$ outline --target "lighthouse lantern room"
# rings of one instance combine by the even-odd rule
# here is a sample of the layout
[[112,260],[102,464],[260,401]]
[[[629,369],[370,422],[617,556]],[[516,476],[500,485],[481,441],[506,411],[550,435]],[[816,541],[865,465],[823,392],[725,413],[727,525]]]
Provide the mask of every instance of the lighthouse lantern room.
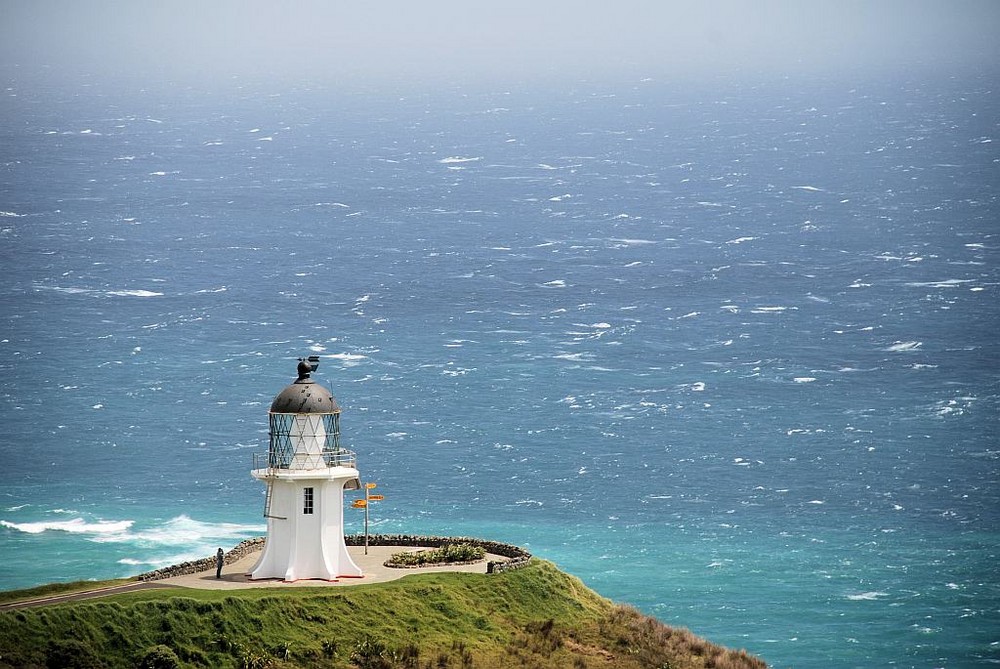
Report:
[[298,362],[298,378],[275,397],[269,412],[269,448],[267,454],[255,454],[252,476],[267,485],[263,515],[267,518],[267,537],[261,556],[249,574],[251,579],[279,578],[289,581],[308,579],[335,580],[339,577],[361,577],[362,573],[348,553],[344,538],[343,517],[343,490],[360,488],[355,453],[341,447],[339,430],[340,408],[331,393],[311,377],[318,367],[318,355]]

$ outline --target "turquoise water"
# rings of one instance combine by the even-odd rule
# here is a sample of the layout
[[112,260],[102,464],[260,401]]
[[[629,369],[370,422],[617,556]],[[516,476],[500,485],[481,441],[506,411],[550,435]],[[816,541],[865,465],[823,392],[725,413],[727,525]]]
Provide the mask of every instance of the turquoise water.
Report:
[[[293,375],[297,356],[321,355],[319,375],[343,406],[342,437],[386,499],[373,510],[374,531],[478,535],[525,545],[605,594],[724,644],[749,649],[777,667],[966,667],[1000,662],[998,539],[997,189],[996,98],[988,77],[929,81],[711,82],[694,89],[664,82],[578,83],[543,89],[335,90],[302,86],[156,91],[86,80],[56,84],[8,76],[0,192],[2,486],[0,490],[0,582],[9,589],[55,580],[122,576],[198,556],[262,532],[263,487],[249,477],[253,453],[266,449],[267,406]],[[348,514],[348,531],[360,531],[361,517]]]

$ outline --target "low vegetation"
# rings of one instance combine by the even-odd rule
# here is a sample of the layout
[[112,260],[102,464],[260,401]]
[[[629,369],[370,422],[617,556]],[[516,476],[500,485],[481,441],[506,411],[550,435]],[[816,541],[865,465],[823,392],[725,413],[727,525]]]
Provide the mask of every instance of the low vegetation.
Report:
[[458,544],[447,544],[435,549],[415,551],[407,551],[396,553],[390,556],[385,565],[391,567],[407,567],[476,562],[484,559],[486,555],[485,549],[481,546],[464,543]]
[[425,669],[515,667],[594,669],[713,669],[764,668],[764,663],[742,651],[731,651],[606,600],[548,562],[535,559],[521,570],[493,575],[462,573],[416,573],[401,580],[342,588],[251,589],[236,591],[169,588],[136,591],[94,600],[0,612],[0,668],[164,669],[186,667],[252,669],[314,667],[337,669]]

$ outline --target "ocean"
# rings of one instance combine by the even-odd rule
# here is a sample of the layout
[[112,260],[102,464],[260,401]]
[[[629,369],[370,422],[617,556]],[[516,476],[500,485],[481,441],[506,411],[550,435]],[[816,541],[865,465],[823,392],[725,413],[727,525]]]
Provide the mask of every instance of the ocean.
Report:
[[[249,476],[253,453],[266,450],[269,401],[293,378],[298,356],[320,355],[318,376],[342,405],[342,443],[358,453],[360,471],[386,498],[372,509],[372,531],[470,535],[522,544],[605,595],[727,646],[745,648],[775,667],[974,667],[1000,664],[1000,361],[997,354],[1000,161],[996,75],[879,78],[566,81],[503,87],[231,82],[214,88],[33,75],[7,68],[0,131],[0,588],[122,576],[197,557],[263,532],[263,487]],[[346,511],[347,531],[362,531],[361,512]]]

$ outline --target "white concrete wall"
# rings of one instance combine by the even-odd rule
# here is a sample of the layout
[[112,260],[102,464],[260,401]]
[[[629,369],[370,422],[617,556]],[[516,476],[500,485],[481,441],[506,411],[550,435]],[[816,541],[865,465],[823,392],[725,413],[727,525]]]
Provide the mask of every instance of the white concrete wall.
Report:
[[[336,475],[330,475],[333,470],[301,471],[296,472],[285,470],[272,480],[271,516],[268,520],[268,535],[262,555],[250,572],[251,579],[280,578],[289,581],[308,579],[334,580],[340,576],[359,577],[362,573],[349,556],[343,537],[343,486],[348,480],[358,477],[357,469],[350,468],[336,468]],[[307,487],[314,488],[314,505],[312,514],[303,514],[303,490]]]

